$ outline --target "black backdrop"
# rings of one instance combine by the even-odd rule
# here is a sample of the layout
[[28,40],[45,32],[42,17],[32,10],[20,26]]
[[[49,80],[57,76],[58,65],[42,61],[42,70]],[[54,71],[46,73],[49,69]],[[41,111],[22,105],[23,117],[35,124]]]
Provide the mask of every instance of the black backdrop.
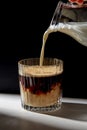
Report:
[[[58,0],[48,0],[46,1],[32,1],[29,3],[23,1],[23,2],[18,3],[14,2],[10,3],[2,3],[1,18],[1,33],[0,60],[0,93],[15,93],[13,94],[19,93],[18,72],[18,62],[20,59],[32,57],[39,57],[42,44],[42,37],[44,32],[45,32],[49,25],[55,9],[57,4]],[[68,97],[87,98],[87,94],[86,90],[87,84],[87,61],[86,63],[87,57],[87,47],[85,47],[76,42],[75,40],[64,34],[60,33],[56,32],[58,33],[54,33],[50,34],[46,44],[45,51],[45,57],[55,57],[63,59],[64,63],[64,70],[63,91],[63,97]]]

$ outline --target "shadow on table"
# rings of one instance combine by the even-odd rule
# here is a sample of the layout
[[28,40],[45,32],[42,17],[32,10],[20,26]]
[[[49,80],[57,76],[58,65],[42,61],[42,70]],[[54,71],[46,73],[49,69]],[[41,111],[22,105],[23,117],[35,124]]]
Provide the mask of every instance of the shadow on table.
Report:
[[68,103],[63,103],[61,109],[57,111],[49,113],[50,115],[54,116],[61,117],[69,119],[77,120],[82,121],[87,121],[87,104],[82,104]]
[[5,115],[4,114],[0,114],[0,130],[60,130],[57,128],[55,128],[51,126],[43,125],[45,124],[40,124],[35,122],[29,121],[14,117]]
[[[36,122],[30,121],[32,120],[27,120],[19,118],[13,116],[9,116],[2,113],[0,113],[0,130],[8,130],[6,129],[11,130],[35,130],[33,129],[40,130],[45,130],[43,129],[47,130],[66,130],[62,128],[63,129],[59,128],[59,129],[57,127],[51,126],[44,124]],[[54,112],[48,113],[48,115],[55,116],[55,117],[59,117],[69,119],[83,121],[87,122],[87,104],[83,104],[67,103],[63,103],[62,106],[63,107],[59,110]]]

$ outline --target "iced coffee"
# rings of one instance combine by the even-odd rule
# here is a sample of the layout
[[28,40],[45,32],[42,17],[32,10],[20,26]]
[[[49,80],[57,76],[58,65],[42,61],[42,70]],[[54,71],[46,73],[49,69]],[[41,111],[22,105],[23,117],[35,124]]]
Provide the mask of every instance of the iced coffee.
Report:
[[45,58],[43,64],[44,62],[43,66],[40,66],[39,63],[39,58],[34,58],[36,59],[26,59],[19,61],[19,82],[20,86],[21,100],[22,105],[25,109],[33,111],[40,111],[44,112],[47,111],[51,111],[59,109],[61,107],[62,89],[63,70],[63,62],[61,60],[57,59]]

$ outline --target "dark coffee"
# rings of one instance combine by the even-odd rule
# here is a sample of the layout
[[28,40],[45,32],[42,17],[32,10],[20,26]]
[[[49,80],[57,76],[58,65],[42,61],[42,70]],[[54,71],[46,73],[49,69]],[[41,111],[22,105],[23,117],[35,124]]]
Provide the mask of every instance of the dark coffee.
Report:
[[56,75],[45,77],[38,77],[28,76],[30,77],[26,76],[23,76],[19,75],[19,80],[22,86],[24,91],[28,90],[30,92],[33,94],[39,95],[40,94],[46,94],[52,90],[55,89],[55,85],[56,86],[60,87],[58,88],[61,89],[62,75],[61,73],[60,75]]

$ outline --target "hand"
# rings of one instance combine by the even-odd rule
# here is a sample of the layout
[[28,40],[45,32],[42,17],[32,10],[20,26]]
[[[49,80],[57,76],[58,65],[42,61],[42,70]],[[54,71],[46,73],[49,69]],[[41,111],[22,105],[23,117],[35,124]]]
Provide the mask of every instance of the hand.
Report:
[[73,3],[77,3],[78,5],[82,5],[84,1],[85,0],[69,0],[69,2]]

